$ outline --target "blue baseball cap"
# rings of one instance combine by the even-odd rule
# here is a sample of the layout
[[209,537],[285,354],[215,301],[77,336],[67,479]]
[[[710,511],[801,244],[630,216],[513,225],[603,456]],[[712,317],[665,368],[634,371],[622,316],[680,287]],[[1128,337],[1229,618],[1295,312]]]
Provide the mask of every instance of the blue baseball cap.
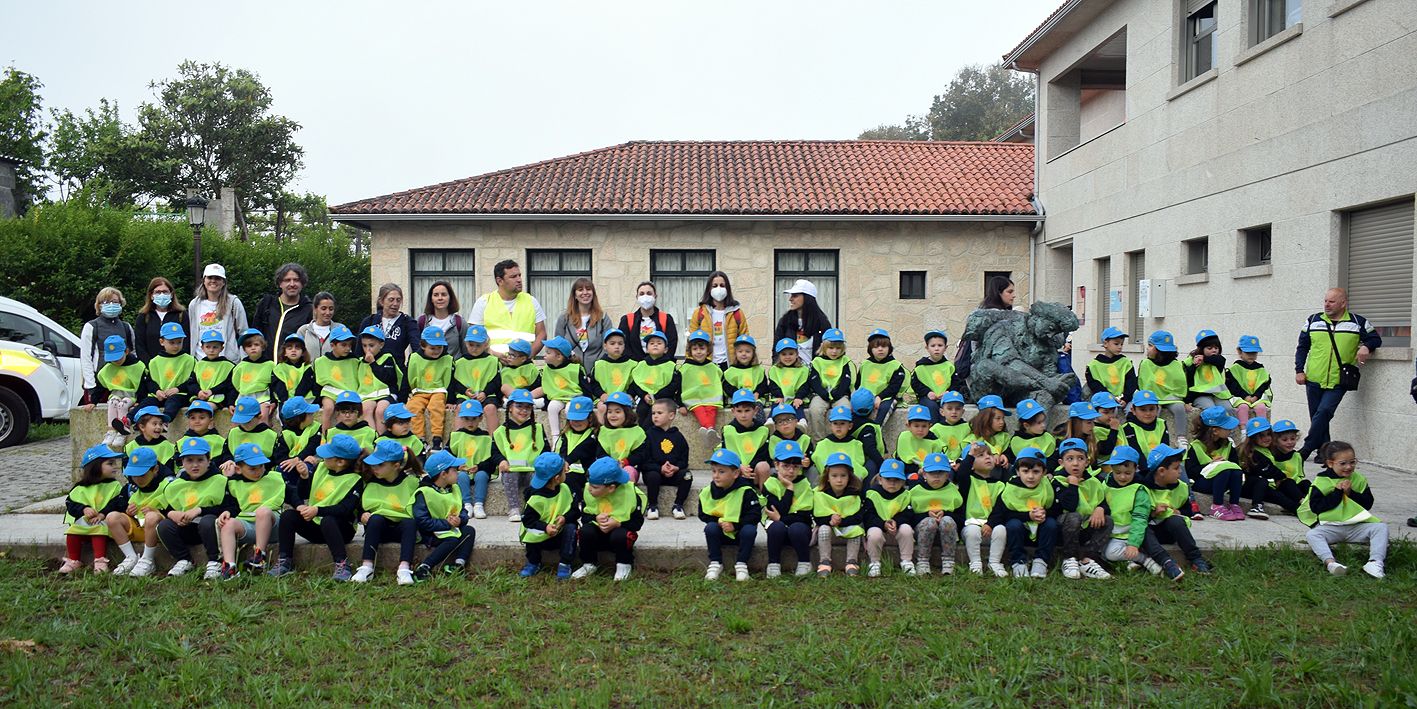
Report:
[[1229,415],[1223,407],[1218,405],[1207,408],[1201,412],[1200,419],[1203,425],[1210,427],[1215,427],[1227,430],[1232,430],[1239,426],[1238,419]]
[[236,447],[232,455],[233,460],[237,463],[252,466],[265,465],[270,463],[270,459],[265,455],[260,446],[254,443],[244,443]]
[[284,402],[281,407],[280,416],[283,420],[321,411],[321,407],[308,401],[303,397],[294,397]]
[[104,340],[104,362],[116,362],[121,361],[127,357],[127,343],[121,335],[109,335]]
[[241,332],[238,338],[238,344],[244,346],[245,341],[253,337],[260,337],[264,339],[264,335],[260,330],[253,328],[247,328]]
[[748,345],[757,348],[756,341],[751,335],[744,334],[737,337],[734,342],[734,346],[741,345]]
[[1085,421],[1094,420],[1101,416],[1090,402],[1075,402],[1069,405],[1069,418],[1081,420]]
[[629,479],[628,474],[615,459],[608,457],[601,457],[594,461],[587,470],[587,483],[597,485],[619,485],[627,483]]
[[944,453],[937,452],[927,454],[921,465],[921,470],[926,473],[939,472],[952,472],[952,466],[950,461]]
[[383,418],[385,422],[397,420],[413,420],[413,413],[403,403],[393,403],[388,406],[383,414]]
[[753,391],[749,389],[743,388],[734,392],[731,399],[730,406],[736,406],[740,404],[758,405],[758,402]]
[[462,402],[457,411],[457,417],[474,418],[482,416],[484,412],[483,404],[476,400],[470,399]]
[[1117,398],[1107,391],[1100,391],[1095,394],[1089,399],[1089,403],[1096,409],[1100,410],[1104,409],[1119,408],[1120,404]]
[[828,418],[829,422],[843,421],[848,422],[852,421],[852,413],[849,407],[842,405],[834,407],[829,413]]
[[1174,336],[1169,331],[1159,330],[1150,334],[1147,340],[1148,344],[1163,352],[1177,352]]
[[805,456],[798,442],[793,440],[783,440],[778,442],[773,451],[773,459],[777,461],[785,461],[796,460],[800,462]]
[[1079,438],[1068,438],[1061,442],[1057,448],[1059,455],[1068,451],[1075,450],[1086,453],[1088,449],[1086,442]]
[[186,335],[184,328],[180,323],[174,322],[163,323],[160,329],[160,337],[163,339],[172,340],[185,339]]
[[241,397],[236,402],[234,412],[231,419],[232,423],[238,425],[246,423],[260,415],[261,411],[261,404],[254,397]]
[[864,415],[869,413],[875,408],[875,395],[871,390],[864,388],[859,388],[852,392],[849,400],[853,412]]
[[1213,330],[1207,329],[1203,329],[1198,331],[1195,337],[1195,341],[1198,346],[1201,343],[1205,340],[1211,338],[1219,339],[1218,334]]
[[1140,453],[1136,449],[1126,445],[1120,445],[1115,447],[1111,456],[1103,463],[1107,465],[1116,465],[1129,462],[1136,464],[1140,463],[1141,459]]
[[570,356],[573,349],[571,343],[564,337],[557,336],[544,341],[544,347],[555,350],[566,357]]
[[942,405],[949,403],[965,404],[965,399],[961,393],[957,391],[948,391],[941,395],[938,401]]
[[632,398],[626,392],[621,391],[615,392],[608,395],[605,402],[607,404],[614,404],[629,408],[634,408],[635,404]]
[[336,323],[331,328],[330,338],[331,342],[337,342],[351,340],[355,337],[353,333],[346,325]]
[[170,421],[170,417],[162,410],[155,406],[143,406],[130,418],[133,422],[139,422],[144,418],[149,416],[161,418],[165,422]]
[[399,462],[404,459],[405,451],[404,447],[396,441],[389,439],[383,439],[376,442],[374,449],[371,453],[364,457],[363,462],[370,465],[376,465],[388,462]]
[[530,392],[524,389],[515,389],[508,397],[508,404],[522,404],[530,406],[534,406],[534,400]]
[[647,335],[644,339],[646,343],[651,339],[657,338],[667,343],[668,339],[664,332],[658,330],[654,330]]
[[606,341],[613,336],[625,337],[625,333],[618,328],[612,328],[605,331],[602,337],[602,341]]
[[180,449],[176,452],[178,458],[197,455],[210,455],[211,451],[211,444],[202,437],[191,437],[182,442]]
[[336,396],[335,403],[336,406],[345,405],[358,405],[362,404],[362,400],[359,394],[353,391],[342,391]]
[[711,464],[715,464],[729,467],[737,469],[743,464],[738,454],[730,450],[719,448],[713,452],[705,462]]
[[869,344],[870,339],[879,338],[877,337],[890,339],[889,332],[883,328],[876,328],[869,332],[867,339]]
[[434,478],[443,472],[466,464],[466,459],[458,457],[446,450],[438,450],[430,455],[424,464],[424,476],[430,478]]
[[696,330],[688,335],[687,342],[689,343],[698,342],[711,343],[711,337],[705,332],[701,330]]
[[1041,462],[1046,461],[1046,456],[1041,450],[1032,446],[1028,446],[1019,451],[1016,457],[1016,464],[1020,463],[1024,460],[1029,459]]
[[1103,330],[1100,340],[1103,341],[1120,338],[1128,338],[1129,335],[1117,327],[1108,327]]
[[1290,432],[1297,432],[1299,429],[1293,420],[1283,420],[1275,421],[1272,425],[1271,429],[1273,433],[1278,434]]
[[776,354],[788,349],[795,350],[799,349],[797,342],[793,339],[785,336],[777,341],[774,346],[774,353]]
[[1237,347],[1240,351],[1248,353],[1259,353],[1263,351],[1258,337],[1251,335],[1242,335],[1239,339]]
[[543,452],[533,462],[533,473],[531,478],[530,485],[533,489],[539,489],[545,486],[548,482],[565,469],[565,459],[560,455],[553,452]]
[[297,333],[293,332],[285,336],[283,342],[287,343],[292,342],[296,342],[304,346],[305,342],[304,337]]
[[439,327],[430,325],[424,328],[420,338],[423,344],[437,346],[447,346],[447,341],[445,335],[445,331]]
[[361,446],[355,438],[347,434],[337,434],[331,438],[329,442],[316,447],[316,455],[322,458],[336,458],[350,460],[357,460],[362,454]]
[[920,421],[924,421],[928,422],[934,420],[928,407],[916,404],[910,407],[907,411],[907,422]]
[[194,411],[199,412],[205,412],[214,416],[215,409],[212,404],[204,400],[197,399],[190,402],[187,409],[186,415],[190,416]]
[[154,469],[158,463],[156,452],[147,447],[137,447],[127,457],[123,472],[125,477],[139,477],[146,474]]
[[1006,415],[1010,412],[1004,405],[1001,396],[989,394],[980,398],[977,403],[977,410],[981,412],[988,409],[996,409],[1002,411]]
[[829,455],[823,465],[823,469],[840,466],[845,466],[854,470],[855,465],[851,458],[844,452],[834,452]]
[[212,343],[223,343],[225,342],[223,334],[218,330],[207,330],[200,336],[199,341],[201,344]]
[[797,417],[797,411],[790,405],[783,403],[773,407],[770,413],[770,417],[774,419],[779,416],[786,415]]
[[1041,404],[1034,399],[1027,398],[1020,401],[1017,405],[1016,410],[1017,418],[1021,421],[1027,420],[1039,415],[1045,414],[1046,410]]
[[1165,444],[1160,444],[1151,450],[1147,457],[1147,466],[1149,470],[1155,471],[1168,459],[1182,455],[1184,451],[1179,448],[1175,448]]
[[838,328],[831,328],[824,331],[821,338],[822,342],[839,342],[844,343],[845,339],[843,331]]
[[930,339],[934,337],[939,337],[946,340],[948,343],[948,335],[946,331],[942,329],[933,329],[924,333],[923,340],[927,342]]
[[894,458],[886,458],[880,465],[878,472],[878,477],[883,478],[902,480],[907,480],[903,462]]
[[583,396],[578,396],[570,399],[565,408],[565,414],[568,421],[582,421],[587,419],[590,415],[594,408],[594,403],[591,398]]
[[382,342],[385,340],[385,335],[382,329],[378,326],[371,325],[361,330],[360,337],[364,337],[366,336],[375,338]]
[[1150,390],[1142,389],[1138,389],[1134,394],[1130,402],[1132,407],[1152,405],[1159,405],[1159,400],[1156,394]]
[[486,328],[480,324],[470,324],[464,337],[464,342],[485,343],[489,341],[489,337]]
[[91,463],[97,460],[112,458],[125,458],[124,454],[102,444],[97,444],[86,449],[82,455],[81,466],[87,466]]
[[1255,417],[1248,420],[1245,428],[1245,433],[1246,437],[1252,437],[1261,433],[1273,431],[1273,427],[1270,421],[1264,417]]
[[509,351],[530,357],[532,353],[532,346],[530,342],[522,339],[514,339],[509,342],[507,346]]

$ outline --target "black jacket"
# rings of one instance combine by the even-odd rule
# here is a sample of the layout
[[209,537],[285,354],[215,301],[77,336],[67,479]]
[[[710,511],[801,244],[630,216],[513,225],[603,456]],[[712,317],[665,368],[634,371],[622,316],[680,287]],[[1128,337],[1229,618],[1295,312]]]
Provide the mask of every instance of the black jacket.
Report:
[[[625,357],[639,362],[647,357],[640,338],[640,312],[637,307],[634,312],[621,316],[616,327],[625,334]],[[656,307],[652,314],[658,328],[659,326],[659,316],[663,313],[664,323],[662,329],[667,338],[666,357],[672,359],[677,355],[678,339],[678,333],[676,324],[672,315],[667,312],[662,312]]]
[[[415,320],[401,311],[392,326],[384,333],[385,337],[381,354],[390,354],[398,365],[402,367],[406,361],[410,345],[418,341],[417,324]],[[372,326],[382,327],[382,315],[376,312],[365,317],[354,332],[357,338],[365,328]],[[360,350],[356,343],[356,351]]]
[[[1048,518],[1055,518],[1065,511],[1076,510],[1078,503],[1078,494],[1076,486],[1068,485],[1046,474],[1039,485],[1052,485],[1054,490],[1054,503],[1044,511]],[[1027,511],[1015,511],[1008,508],[1002,501],[1002,491],[1001,496],[994,505],[988,519],[988,523],[991,527],[1001,525],[1011,519],[1015,519],[1025,522],[1031,521]],[[1020,479],[1016,475],[1005,482],[1006,486],[1024,487]]]
[[[186,328],[186,312],[170,308],[165,315],[159,317],[155,311],[144,313],[139,313],[133,322],[134,344],[135,353],[140,361],[146,362],[164,351],[160,343],[160,328],[167,323],[176,323]],[[184,346],[182,352],[188,352],[189,348]],[[192,333],[187,333],[189,338]]]
[[651,424],[644,427],[647,441],[641,447],[644,454],[641,460],[644,467],[636,467],[642,472],[653,470],[657,471],[667,462],[678,467],[681,474],[688,472],[690,464],[689,457],[689,447],[683,433],[676,427],[671,426],[667,431]]
[[[279,294],[269,293],[262,296],[253,315],[248,320],[249,326],[261,332],[267,341],[265,359],[274,358],[280,350],[285,336],[295,333],[297,329],[313,320],[313,306],[311,300],[303,292],[299,297],[297,304],[286,311],[282,322],[282,307]],[[319,352],[311,355],[318,356]]]

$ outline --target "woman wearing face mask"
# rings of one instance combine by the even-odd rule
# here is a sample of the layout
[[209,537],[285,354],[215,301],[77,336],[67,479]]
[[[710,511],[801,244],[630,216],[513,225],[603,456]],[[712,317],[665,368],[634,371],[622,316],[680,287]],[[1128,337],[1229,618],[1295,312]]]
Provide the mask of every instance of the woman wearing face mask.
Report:
[[726,366],[734,343],[739,336],[750,334],[747,320],[732,292],[732,288],[726,273],[716,270],[709,277],[699,305],[692,314],[689,326],[691,332],[702,330],[712,335],[712,361],[721,366]]
[[627,336],[625,350],[626,356],[637,361],[645,359],[644,340],[655,331],[663,332],[668,342],[667,354],[671,357],[676,355],[678,342],[676,325],[673,316],[657,307],[657,291],[653,282],[645,281],[638,284],[636,291],[637,310],[627,314],[620,319],[618,326]]
[[81,372],[84,391],[92,390],[96,385],[95,374],[104,364],[103,355],[104,342],[107,337],[117,335],[122,336],[130,349],[134,348],[135,336],[133,328],[121,318],[126,301],[118,288],[106,287],[98,292],[94,305],[97,316],[84,324],[80,334],[81,344]]
[[134,349],[139,360],[145,363],[162,351],[159,341],[159,333],[162,326],[167,323],[178,323],[186,329],[185,320],[186,315],[184,306],[174,300],[174,288],[169,280],[160,276],[152,279],[147,287],[146,300],[133,322],[135,337]]

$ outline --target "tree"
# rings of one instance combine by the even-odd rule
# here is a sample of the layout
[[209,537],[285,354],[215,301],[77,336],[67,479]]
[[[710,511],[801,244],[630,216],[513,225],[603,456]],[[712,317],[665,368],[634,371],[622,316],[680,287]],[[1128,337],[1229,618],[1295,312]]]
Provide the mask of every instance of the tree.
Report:
[[128,147],[127,162],[137,170],[134,179],[141,189],[175,204],[181,202],[187,189],[194,188],[214,196],[225,186],[237,192],[236,216],[243,238],[247,235],[245,216],[250,209],[271,207],[302,166],[303,150],[293,139],[300,125],[289,118],[271,113],[272,95],[255,74],[243,69],[231,69],[219,63],[208,64],[185,61],[178,68],[178,77],[150,85],[157,93],[157,102],[139,106],[137,140]]
[[885,125],[862,133],[860,139],[879,138],[921,140],[991,140],[1034,110],[1034,87],[1030,80],[1008,69],[1000,63],[991,65],[967,65],[957,72],[943,93],[935,96],[926,116],[909,116],[903,126]]
[[79,116],[67,109],[51,112],[52,120],[48,156],[48,167],[62,199],[74,198],[82,194],[88,202],[118,206],[129,206],[141,200],[138,187],[133,180],[134,167],[127,162],[134,156],[137,138],[131,128],[122,123],[117,104],[101,98],[98,109],[86,109],[85,115]]
[[16,170],[17,183],[14,195],[17,213],[22,214],[31,206],[44,196],[43,178],[45,163],[43,146],[46,135],[41,120],[41,99],[38,92],[44,85],[36,78],[12,66],[6,68],[0,83],[0,154],[20,160]]

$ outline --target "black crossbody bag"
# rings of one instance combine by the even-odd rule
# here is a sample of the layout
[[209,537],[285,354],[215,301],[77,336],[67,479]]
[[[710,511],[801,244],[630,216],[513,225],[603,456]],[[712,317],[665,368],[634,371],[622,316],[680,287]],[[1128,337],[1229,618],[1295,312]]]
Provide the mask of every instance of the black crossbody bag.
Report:
[[1337,388],[1347,391],[1356,391],[1359,387],[1361,379],[1361,372],[1356,365],[1343,363],[1338,351],[1332,323],[1326,323],[1326,327],[1331,343],[1333,357],[1339,362],[1339,378]]

